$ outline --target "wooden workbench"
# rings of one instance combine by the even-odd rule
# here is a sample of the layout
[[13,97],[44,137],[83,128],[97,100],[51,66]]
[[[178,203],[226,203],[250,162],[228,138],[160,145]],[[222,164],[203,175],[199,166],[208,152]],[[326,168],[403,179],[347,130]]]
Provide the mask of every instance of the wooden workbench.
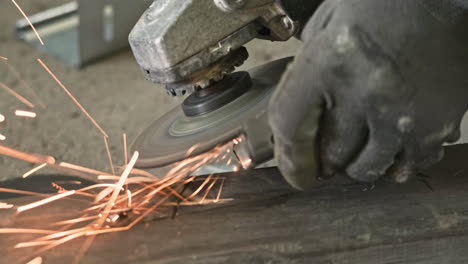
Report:
[[[167,218],[140,225],[128,232],[99,236],[84,259],[83,263],[249,263],[312,263],[325,264],[352,263],[367,264],[414,263],[423,264],[468,263],[468,146],[448,147],[445,160],[428,172],[434,192],[417,180],[402,186],[380,181],[372,191],[362,192],[362,186],[353,184],[326,185],[308,194],[293,192],[280,177],[276,169],[265,169],[228,175],[223,196],[233,198],[232,202],[220,205],[180,209],[179,214],[175,219]],[[43,255],[45,264],[69,263],[83,241],[75,241]],[[12,250],[11,246],[18,242],[16,237],[0,235],[0,247],[3,251],[1,263],[11,263],[33,252],[28,250]],[[16,219],[4,213],[0,217],[0,226],[13,226]],[[50,212],[43,212],[43,216],[38,216],[37,221],[46,221]],[[59,202],[57,211],[71,206]]]

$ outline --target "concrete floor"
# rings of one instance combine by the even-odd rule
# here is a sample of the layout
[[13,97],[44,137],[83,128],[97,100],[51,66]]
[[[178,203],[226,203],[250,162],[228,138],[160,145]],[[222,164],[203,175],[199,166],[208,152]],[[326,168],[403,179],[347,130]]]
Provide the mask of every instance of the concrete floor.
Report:
[[[168,97],[162,87],[156,86],[144,79],[130,51],[128,50],[97,62],[81,70],[68,66],[56,59],[36,51],[30,46],[15,39],[13,33],[13,25],[21,16],[9,0],[0,0],[0,55],[9,58],[8,63],[20,73],[23,80],[37,91],[48,108],[42,109],[37,107],[33,110],[39,114],[35,120],[14,117],[15,109],[27,109],[14,98],[0,90],[0,112],[6,116],[6,122],[0,124],[0,133],[8,137],[2,144],[29,152],[52,155],[60,160],[102,170],[109,167],[102,136],[37,62],[36,58],[41,58],[56,74],[110,136],[111,152],[116,163],[121,163],[123,158],[122,133],[126,132],[130,143],[142,129],[171,108],[178,106],[180,99]],[[286,43],[274,44],[264,41],[258,41],[249,45],[252,56],[243,68],[248,68],[278,58],[293,55],[301,44],[297,40]],[[18,176],[31,169],[33,165],[0,156],[0,180]],[[29,15],[68,2],[57,0],[39,0],[29,1],[19,0],[18,2]],[[22,84],[9,72],[6,64],[0,61],[0,81],[26,97],[32,98]]]

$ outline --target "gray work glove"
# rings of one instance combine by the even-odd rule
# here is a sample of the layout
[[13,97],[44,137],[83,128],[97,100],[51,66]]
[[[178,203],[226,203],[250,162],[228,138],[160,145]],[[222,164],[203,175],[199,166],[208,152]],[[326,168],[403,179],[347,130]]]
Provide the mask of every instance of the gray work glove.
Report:
[[327,178],[337,174],[345,174],[358,181],[371,182],[384,175],[389,175],[399,182],[404,182],[413,174],[439,161],[443,155],[443,143],[459,140],[461,119],[468,108],[468,45],[467,0],[327,0],[319,8],[303,31],[304,47],[288,70],[273,98],[270,107],[270,119],[275,141],[275,154],[280,169],[286,180],[297,189],[306,190],[317,185],[319,178]]

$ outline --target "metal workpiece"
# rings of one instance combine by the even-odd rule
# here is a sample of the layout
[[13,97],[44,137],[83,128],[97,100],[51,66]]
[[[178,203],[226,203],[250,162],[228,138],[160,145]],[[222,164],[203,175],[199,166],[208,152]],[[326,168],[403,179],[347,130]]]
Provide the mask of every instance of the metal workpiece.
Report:
[[[250,70],[251,84],[249,89],[238,95],[237,99],[209,111],[203,114],[190,116],[185,114],[180,105],[156,121],[140,135],[132,146],[131,151],[139,151],[140,157],[135,166],[142,168],[158,168],[209,151],[218,145],[226,143],[244,134],[245,138],[237,148],[239,153],[243,152],[240,158],[242,162],[249,162],[253,164],[259,164],[273,157],[273,152],[270,140],[271,132],[267,122],[268,121],[267,110],[270,98],[288,64],[292,61],[292,58],[285,58]],[[188,150],[196,145],[195,149],[187,155]],[[223,91],[231,88],[226,86]]]
[[[261,38],[276,41],[285,41],[292,37],[296,31],[296,24],[287,17],[280,5],[273,0],[255,0],[243,1],[185,0],[156,0],[142,16],[131,32],[129,39],[135,58],[145,74],[146,78],[156,83],[171,84],[183,84],[192,83],[195,75],[200,76],[199,72],[211,67],[255,38]],[[235,61],[236,66],[244,61]],[[201,83],[210,81],[205,79]],[[217,72],[215,76],[223,73]]]
[[254,117],[244,122],[243,127],[244,131],[240,138],[236,143],[233,150],[239,162],[244,169],[251,169],[271,160],[274,156],[273,135],[270,127],[268,123],[267,113],[265,109]]

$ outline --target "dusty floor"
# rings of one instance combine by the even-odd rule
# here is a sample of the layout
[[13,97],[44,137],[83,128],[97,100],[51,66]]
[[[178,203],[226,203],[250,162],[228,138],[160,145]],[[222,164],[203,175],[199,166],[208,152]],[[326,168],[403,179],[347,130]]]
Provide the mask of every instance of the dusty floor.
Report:
[[[142,75],[129,50],[122,52],[91,65],[81,70],[77,70],[49,56],[39,53],[29,46],[15,39],[13,33],[13,24],[21,16],[9,0],[0,0],[0,55],[9,58],[8,63],[20,73],[25,82],[36,90],[48,109],[35,108],[39,115],[35,120],[14,117],[14,110],[26,108],[0,89],[0,112],[6,116],[6,121],[0,125],[0,133],[8,137],[4,144],[25,151],[52,155],[59,160],[82,165],[102,170],[109,167],[101,134],[78,109],[62,90],[41,67],[35,59],[40,58],[49,66],[110,136],[111,151],[116,163],[122,162],[122,133],[126,131],[130,142],[137,136],[139,132],[151,122],[170,109],[178,105],[177,100],[166,95],[162,87],[156,86],[143,79]],[[251,58],[243,68],[251,67],[273,59],[293,55],[301,43],[297,41],[275,45],[265,41],[250,44]],[[0,156],[0,179],[11,178],[22,174],[30,169],[31,165]],[[29,15],[69,1],[57,0],[41,0],[29,1],[19,0],[18,2]],[[7,69],[7,65],[0,61],[0,81],[29,98],[28,94],[22,85]]]

